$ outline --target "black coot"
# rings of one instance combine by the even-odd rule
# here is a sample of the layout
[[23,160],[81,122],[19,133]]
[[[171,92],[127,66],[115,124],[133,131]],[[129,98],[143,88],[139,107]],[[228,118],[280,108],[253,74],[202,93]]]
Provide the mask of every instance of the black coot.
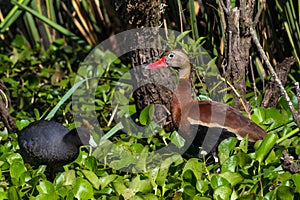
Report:
[[52,121],[43,120],[39,120],[30,124],[30,125],[26,127],[19,133],[18,138],[20,148],[20,152],[25,162],[35,166],[42,165],[47,165],[48,167],[55,168],[69,163],[75,160],[79,153],[79,147],[86,144],[89,144],[95,148],[96,144],[92,137],[90,131],[85,128],[81,127],[74,129],[70,131],[65,127],[59,123]]

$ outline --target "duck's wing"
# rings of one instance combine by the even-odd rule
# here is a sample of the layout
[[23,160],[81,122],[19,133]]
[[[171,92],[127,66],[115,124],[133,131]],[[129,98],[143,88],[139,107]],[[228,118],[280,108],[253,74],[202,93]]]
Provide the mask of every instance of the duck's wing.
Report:
[[263,129],[241,113],[235,109],[227,105],[218,102],[210,101],[194,101],[189,107],[189,111],[187,119],[191,125],[199,125],[209,127],[216,127],[223,128],[235,134],[238,138],[243,138],[247,135],[249,135],[249,141],[256,141],[264,138],[267,133]]

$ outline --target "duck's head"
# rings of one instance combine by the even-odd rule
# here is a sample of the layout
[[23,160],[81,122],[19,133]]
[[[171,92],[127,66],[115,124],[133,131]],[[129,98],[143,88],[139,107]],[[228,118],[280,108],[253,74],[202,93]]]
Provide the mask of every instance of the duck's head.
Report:
[[175,68],[179,70],[179,78],[189,78],[191,69],[189,58],[186,53],[182,50],[177,49],[168,52],[157,61],[147,66],[146,65],[146,69],[154,69],[166,67],[170,67]]

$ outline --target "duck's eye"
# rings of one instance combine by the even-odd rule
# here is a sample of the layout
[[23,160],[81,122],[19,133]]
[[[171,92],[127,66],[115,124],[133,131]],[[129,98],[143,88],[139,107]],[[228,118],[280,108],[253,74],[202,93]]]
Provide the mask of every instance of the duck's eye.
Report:
[[172,53],[171,52],[168,56],[168,58],[172,59],[173,58],[176,56]]

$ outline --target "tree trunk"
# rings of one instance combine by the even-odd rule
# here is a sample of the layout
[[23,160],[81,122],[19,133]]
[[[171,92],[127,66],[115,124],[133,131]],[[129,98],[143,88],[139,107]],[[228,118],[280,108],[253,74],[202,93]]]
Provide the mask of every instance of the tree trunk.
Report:
[[[131,62],[133,69],[131,74],[136,87],[133,96],[136,103],[137,113],[138,113],[149,104],[162,105],[155,107],[155,114],[153,120],[162,125],[170,124],[164,128],[171,130],[172,124],[171,116],[165,111],[170,110],[172,91],[165,86],[174,85],[173,80],[164,77],[170,77],[170,72],[164,70],[163,74],[158,70],[145,70],[143,65],[153,62],[162,54],[162,49],[159,38],[158,30],[149,31],[149,29],[143,29],[143,27],[159,27],[162,23],[163,5],[160,0],[127,0],[117,1],[117,10],[120,16],[124,21],[126,25],[126,29],[141,28],[136,34],[135,41],[131,41],[132,49],[135,49],[133,45],[142,46],[146,48],[134,50],[130,53]],[[151,43],[152,47],[154,43],[155,49],[146,46]]]
[[[3,82],[0,80],[0,115],[0,119],[3,123],[7,129],[8,132],[11,133],[19,131],[14,120],[10,114],[8,109],[10,100],[9,97],[8,98],[4,92],[4,91],[6,88]],[[3,131],[2,129],[1,131]]]
[[[226,31],[225,51],[224,66],[224,75],[226,79],[232,84],[240,96],[245,103],[246,88],[246,84],[245,79],[247,71],[249,64],[249,52],[251,45],[251,36],[249,30],[253,23],[253,16],[254,2],[249,0],[241,0],[239,7],[231,8],[230,5],[230,1],[227,1],[228,4],[222,6],[225,17],[224,28]],[[242,109],[242,105],[239,98],[232,89],[231,92],[234,97],[234,107],[238,109]]]
[[[266,89],[264,93],[264,97],[262,101],[262,106],[266,108],[271,107],[276,107],[279,98],[281,94],[278,86],[275,81],[273,77],[272,77],[269,82],[268,85],[269,85],[267,89]],[[286,84],[288,75],[290,71],[291,66],[295,63],[296,59],[293,57],[288,57],[290,58],[285,58],[283,62],[280,63],[275,66],[275,71],[278,76],[279,80],[281,81],[282,85],[285,85]]]

